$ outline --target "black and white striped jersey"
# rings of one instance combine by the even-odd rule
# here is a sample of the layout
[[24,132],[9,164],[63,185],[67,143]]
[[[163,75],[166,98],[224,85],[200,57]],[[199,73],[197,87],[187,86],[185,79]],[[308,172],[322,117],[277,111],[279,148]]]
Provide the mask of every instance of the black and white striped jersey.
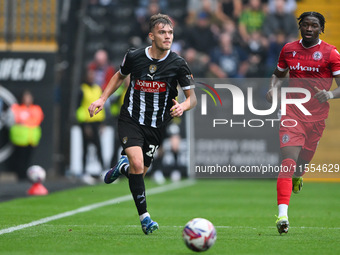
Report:
[[148,52],[149,47],[138,49],[130,49],[126,54],[120,68],[120,74],[125,75],[130,74],[131,81],[125,96],[123,105],[121,111],[120,118],[130,117],[142,125],[158,128],[168,123],[171,118],[170,113],[170,109],[173,105],[172,99],[175,99],[178,94],[177,85],[179,84],[184,91],[192,88],[193,80],[191,72],[185,60],[173,52],[169,50],[166,56],[162,59],[152,59]]

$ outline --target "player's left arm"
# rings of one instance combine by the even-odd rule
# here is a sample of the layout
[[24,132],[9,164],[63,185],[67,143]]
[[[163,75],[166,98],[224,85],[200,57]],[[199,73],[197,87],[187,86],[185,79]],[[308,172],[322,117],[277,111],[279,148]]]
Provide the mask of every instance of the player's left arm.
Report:
[[182,103],[180,103],[174,99],[172,99],[173,103],[173,105],[171,109],[169,110],[171,111],[170,113],[172,117],[178,117],[183,115],[183,112],[191,109],[195,107],[197,103],[196,95],[195,94],[194,89],[189,89],[183,91],[186,98]]
[[172,99],[173,105],[170,110],[170,113],[171,117],[177,117],[182,116],[184,111],[190,110],[196,106],[197,102],[196,96],[193,87],[194,89],[194,83],[192,74],[185,60],[183,58],[179,64],[178,74],[178,78],[177,80],[181,87],[183,91],[186,98],[182,103],[180,103],[174,99]]
[[318,89],[320,88],[314,87],[314,91],[317,93],[314,96],[314,98],[318,99],[320,103],[323,103],[331,99],[338,98],[340,98],[340,75],[336,75],[338,76],[334,76],[336,83],[338,87],[335,89],[331,91],[322,90]]
[[333,95],[333,98],[340,98],[340,74],[334,77],[334,78],[338,87],[332,91],[331,91]]
[[335,89],[331,91],[321,90],[316,87],[314,87],[314,89],[316,93],[314,96],[320,103],[328,102],[327,101],[334,98],[340,98],[340,56],[339,52],[335,49],[333,49],[330,56],[330,63],[334,78],[338,87]]

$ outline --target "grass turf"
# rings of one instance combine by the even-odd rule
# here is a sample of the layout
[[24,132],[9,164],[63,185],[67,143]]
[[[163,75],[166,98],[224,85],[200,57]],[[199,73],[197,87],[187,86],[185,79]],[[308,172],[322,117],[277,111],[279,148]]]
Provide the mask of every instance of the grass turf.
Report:
[[[276,182],[272,180],[197,180],[193,185],[182,188],[148,196],[148,207],[153,219],[159,223],[160,229],[156,232],[147,236],[142,232],[136,210],[132,200],[102,207],[38,225],[0,235],[0,254],[131,254],[193,254],[182,242],[181,232],[186,222],[195,217],[207,218],[215,225],[217,232],[216,244],[204,254],[340,254],[340,247],[337,243],[340,237],[340,205],[339,201],[340,187],[338,183],[305,183],[302,193],[292,196],[289,213],[291,226],[287,235],[280,236],[275,228],[276,200]],[[30,222],[89,205],[129,194],[128,183],[124,180],[116,184],[91,186],[54,193],[44,197],[33,197],[14,200],[0,204],[0,230]],[[153,181],[146,180],[147,190],[157,186]]]

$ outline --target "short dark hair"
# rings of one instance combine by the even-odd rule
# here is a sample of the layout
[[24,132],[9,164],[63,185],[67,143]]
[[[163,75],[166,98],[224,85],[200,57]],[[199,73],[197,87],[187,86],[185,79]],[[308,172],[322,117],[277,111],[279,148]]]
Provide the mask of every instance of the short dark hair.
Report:
[[321,13],[317,12],[305,12],[301,14],[297,19],[299,21],[298,23],[300,28],[301,22],[302,24],[303,19],[309,16],[310,16],[314,17],[318,19],[321,27],[322,27],[321,31],[324,32],[325,24],[325,19],[323,15]]
[[150,18],[149,25],[149,29],[150,33],[151,31],[156,25],[160,24],[169,25],[172,29],[173,25],[173,24],[169,16],[164,14],[159,14],[161,13],[153,15]]

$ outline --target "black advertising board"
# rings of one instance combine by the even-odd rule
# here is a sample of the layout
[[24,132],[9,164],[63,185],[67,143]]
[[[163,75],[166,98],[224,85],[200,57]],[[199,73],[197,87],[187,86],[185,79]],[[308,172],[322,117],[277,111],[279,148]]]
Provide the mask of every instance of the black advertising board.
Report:
[[[41,126],[42,130],[42,137],[40,143],[33,154],[32,163],[40,165],[47,170],[52,167],[53,137],[54,118],[53,113],[55,99],[54,80],[55,58],[56,54],[48,52],[44,53],[36,52],[0,52],[0,85],[20,102],[21,93],[25,90],[29,90],[33,95],[34,99],[34,103],[40,105],[44,113],[44,119]],[[9,102],[8,98],[2,98],[3,103]],[[8,95],[1,95],[1,97],[8,97]],[[7,129],[4,124],[2,128]],[[9,106],[4,106],[4,110]],[[6,146],[4,143],[0,146]],[[8,139],[2,139],[6,141]]]
[[268,79],[196,79],[195,91],[197,98],[197,107],[193,110],[194,116],[192,124],[191,147],[192,153],[190,170],[191,174],[199,178],[268,178],[276,177],[280,163],[278,130],[280,121],[278,114],[280,108],[279,104],[272,106],[265,100],[265,96],[270,80]]

